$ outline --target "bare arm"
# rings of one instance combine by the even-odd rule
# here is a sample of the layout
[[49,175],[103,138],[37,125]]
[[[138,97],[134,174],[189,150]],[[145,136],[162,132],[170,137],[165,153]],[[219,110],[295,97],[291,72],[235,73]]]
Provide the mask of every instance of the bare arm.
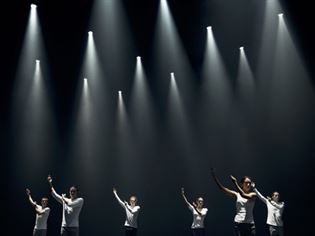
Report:
[[120,199],[117,193],[117,191],[114,187],[113,190],[113,192],[115,197],[120,205],[124,208],[126,207],[125,203]]
[[26,193],[28,197],[29,201],[34,208],[37,214],[41,215],[42,214],[46,211],[42,209],[39,209],[41,208],[37,205],[36,201],[33,200],[31,195],[31,191],[28,189],[26,189]]
[[72,203],[71,199],[66,197],[66,194],[62,194],[61,197],[63,202],[69,206],[70,206],[71,202]]
[[188,206],[189,209],[193,211],[194,208],[198,214],[201,215],[202,215],[200,211],[199,211],[194,203],[193,204],[193,205],[188,201],[185,195],[184,188],[181,188],[181,190],[182,196],[184,200]]
[[271,199],[269,200],[272,205],[277,208],[282,212],[284,209],[284,202],[278,202],[272,201]]
[[63,203],[63,199],[62,196],[59,195],[55,190],[52,183],[52,179],[51,175],[48,175],[47,179],[50,186],[52,195],[58,202],[62,204]]
[[[38,215],[41,215],[45,213],[47,211],[44,209],[40,209],[37,207],[36,206],[35,210]],[[48,209],[48,211],[49,211],[49,210]]]
[[137,206],[133,208],[132,209],[129,205],[125,200],[124,202],[125,208],[132,214],[134,214],[140,210],[140,209],[139,205],[137,208]]
[[267,200],[268,202],[267,198],[262,195],[257,189],[254,182],[253,181],[251,185],[254,191],[257,195],[260,200],[266,204],[267,204]]
[[198,214],[198,215],[202,216],[202,212],[198,210],[197,206],[195,202],[193,202],[193,207]]
[[34,202],[31,196],[31,192],[27,187],[26,192],[26,193],[28,197],[29,201],[33,207],[36,207],[37,205],[35,201]]
[[211,169],[211,173],[213,178],[215,182],[219,188],[220,189],[229,196],[233,198],[236,198],[237,197],[237,193],[234,191],[227,188],[223,186],[217,178],[213,169]]
[[71,200],[67,198],[67,202],[65,199],[66,204],[70,207],[74,207],[73,208],[83,205],[84,202],[83,198],[76,198],[75,200],[71,201]]
[[189,208],[193,208],[194,207],[190,204],[185,195],[184,188],[181,188],[181,193],[183,198],[185,202],[188,206]]

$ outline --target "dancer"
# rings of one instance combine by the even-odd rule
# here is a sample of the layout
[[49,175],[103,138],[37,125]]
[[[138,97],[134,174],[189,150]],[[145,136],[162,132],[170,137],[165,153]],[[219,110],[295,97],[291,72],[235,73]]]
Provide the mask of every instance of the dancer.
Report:
[[191,227],[192,231],[192,236],[205,236],[204,220],[207,214],[208,210],[207,208],[203,208],[204,201],[202,197],[198,197],[196,201],[196,203],[190,204],[187,199],[185,195],[184,188],[181,189],[182,196],[186,203],[188,207],[192,212],[193,216],[193,222]]
[[264,197],[257,189],[254,182],[252,184],[253,189],[256,193],[259,199],[266,204],[267,208],[267,220],[266,222],[269,227],[270,236],[283,236],[283,223],[282,216],[284,208],[284,202],[280,202],[280,194],[276,191],[272,193],[271,198],[269,197]]
[[59,195],[55,190],[52,183],[52,177],[49,175],[47,179],[49,183],[53,197],[60,203],[63,205],[63,213],[62,220],[61,235],[64,236],[78,236],[79,234],[79,216],[84,202],[83,198],[79,198],[78,195],[78,191],[77,187],[74,186],[70,187],[69,192],[70,198],[66,198],[66,194]]
[[31,196],[31,191],[28,189],[26,189],[26,193],[30,202],[34,208],[36,213],[36,219],[34,228],[33,232],[33,236],[46,236],[47,232],[47,221],[50,213],[50,209],[48,206],[48,198],[44,197],[41,200],[41,205],[38,205],[35,200],[34,202]]
[[115,188],[113,188],[113,192],[118,202],[125,210],[126,214],[126,218],[124,226],[125,226],[125,235],[128,236],[136,236],[137,234],[137,220],[140,208],[141,207],[135,204],[137,204],[137,200],[136,196],[131,196],[129,199],[129,204],[125,201],[123,202],[119,197]]
[[211,171],[212,175],[218,187],[229,196],[236,200],[236,214],[234,218],[234,231],[236,236],[255,236],[255,225],[253,215],[253,210],[255,203],[256,193],[252,191],[251,186],[251,180],[248,176],[244,176],[241,180],[241,186],[239,186],[237,181],[235,177],[231,175],[231,179],[238,191],[234,191],[227,188],[222,185],[217,178],[213,169]]

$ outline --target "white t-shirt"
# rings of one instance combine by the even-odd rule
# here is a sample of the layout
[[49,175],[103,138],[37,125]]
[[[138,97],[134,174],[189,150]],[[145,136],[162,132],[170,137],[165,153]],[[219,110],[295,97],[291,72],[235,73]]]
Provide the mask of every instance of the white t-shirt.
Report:
[[45,211],[41,214],[36,214],[36,219],[34,228],[39,230],[43,230],[47,229],[47,221],[50,213],[50,209],[51,208],[47,207],[43,209],[42,206],[38,205],[36,205],[36,208],[40,211]]
[[136,206],[132,208],[128,205],[127,205],[122,201],[121,200],[115,192],[115,197],[116,197],[119,203],[125,210],[126,214],[126,218],[124,226],[126,226],[136,228],[138,227],[137,223],[138,213],[139,215],[140,206]]
[[63,205],[63,212],[62,223],[62,227],[79,227],[79,218],[80,212],[82,208],[84,202],[83,198],[77,198],[72,201],[70,198],[70,204],[66,204],[63,200],[62,202],[62,197],[54,191],[52,191],[52,194],[55,199]]
[[204,220],[207,214],[208,210],[207,208],[202,208],[200,211],[201,215],[197,212],[195,208],[190,204],[189,203],[189,208],[192,212],[193,216],[193,222],[191,227],[192,229],[199,228],[204,228]]
[[253,213],[253,209],[255,204],[255,199],[249,199],[242,197],[240,193],[237,192],[236,207],[236,214],[234,220],[234,222],[241,223],[254,223]]
[[254,190],[259,198],[266,204],[268,213],[266,222],[268,225],[277,226],[283,226],[282,216],[284,208],[284,203],[282,202],[277,203],[277,202],[271,200],[270,202],[268,199],[267,199],[255,188]]

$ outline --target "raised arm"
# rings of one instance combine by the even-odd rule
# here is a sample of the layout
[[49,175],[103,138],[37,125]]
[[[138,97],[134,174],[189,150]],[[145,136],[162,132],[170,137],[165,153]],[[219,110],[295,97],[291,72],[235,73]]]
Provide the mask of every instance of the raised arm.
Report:
[[230,177],[235,186],[238,190],[242,196],[243,197],[248,199],[252,199],[256,197],[256,193],[255,192],[245,193],[241,187],[240,187],[236,178],[232,175],[230,175]]
[[184,189],[182,186],[181,191],[181,193],[183,198],[185,202],[188,206],[188,207],[192,209],[193,207],[189,202],[187,199],[185,195]]
[[61,195],[58,194],[55,190],[52,183],[52,179],[51,175],[48,175],[47,179],[51,190],[52,195],[58,202],[62,204],[63,203],[63,199]]
[[113,189],[113,193],[119,204],[124,208],[126,207],[126,205],[119,197],[117,193],[117,191],[114,187]]
[[217,178],[213,169],[211,169],[211,174],[215,182],[219,188],[220,189],[229,196],[233,198],[236,198],[237,197],[237,193],[234,191],[227,188],[223,186]]
[[42,209],[40,209],[40,208],[37,204],[35,200],[34,202],[31,196],[31,192],[27,187],[26,192],[26,193],[28,197],[29,201],[34,208],[37,214],[41,215],[42,214],[46,211]]
[[187,199],[185,195],[185,192],[183,186],[181,189],[182,196],[184,200],[188,206],[188,207],[192,212],[194,208],[198,214],[201,215],[203,214],[197,209],[197,208],[194,202],[192,205]]
[[33,207],[36,207],[37,205],[35,201],[34,202],[31,196],[31,192],[27,187],[26,192],[26,193],[28,197],[29,201]]
[[254,182],[253,181],[251,185],[255,193],[257,194],[258,198],[266,204],[267,204],[267,200],[268,201],[266,197],[265,197],[258,191]]

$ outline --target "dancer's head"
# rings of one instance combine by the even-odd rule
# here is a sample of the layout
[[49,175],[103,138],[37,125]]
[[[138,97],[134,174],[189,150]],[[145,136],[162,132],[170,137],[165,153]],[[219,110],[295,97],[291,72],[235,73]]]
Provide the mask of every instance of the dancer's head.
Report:
[[69,196],[70,194],[71,199],[73,199],[77,198],[78,190],[79,189],[75,186],[71,186],[73,187],[70,187],[69,192]]
[[251,189],[251,185],[252,181],[250,177],[248,176],[244,176],[241,180],[241,186],[243,191],[247,193],[250,192]]
[[197,208],[203,208],[204,203],[204,199],[202,197],[198,197],[196,200]]
[[280,196],[279,192],[276,191],[272,193],[271,198],[273,201],[278,202],[280,201]]
[[137,197],[135,196],[131,196],[129,199],[129,203],[131,207],[137,206],[136,205],[137,201]]
[[44,197],[41,199],[41,204],[42,208],[46,208],[48,205],[48,198]]

